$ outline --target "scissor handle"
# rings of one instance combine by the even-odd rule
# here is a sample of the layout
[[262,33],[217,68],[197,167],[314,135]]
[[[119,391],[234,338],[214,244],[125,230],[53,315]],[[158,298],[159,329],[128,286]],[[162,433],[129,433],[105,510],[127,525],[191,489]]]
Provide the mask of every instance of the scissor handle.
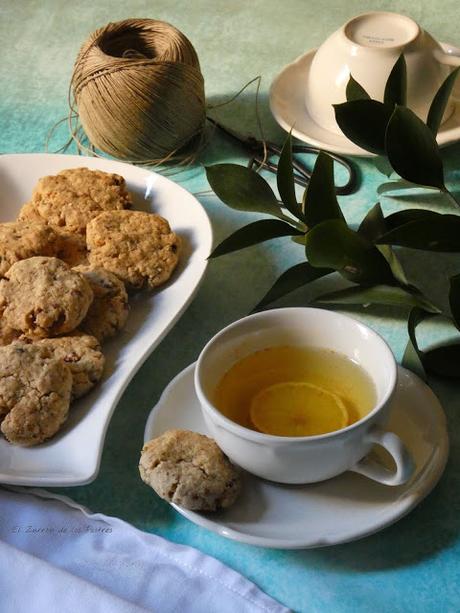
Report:
[[[248,164],[249,169],[253,169],[257,165],[270,172],[276,174],[278,169],[278,165],[270,160],[264,160],[260,156],[256,156],[251,158]],[[294,173],[294,179],[295,183],[303,187],[307,187],[309,180],[309,176],[305,176],[308,171],[305,169],[303,169],[301,174]],[[294,160],[293,163],[294,166]]]
[[[276,174],[277,170],[277,164],[265,159],[262,154],[262,151],[280,156],[282,149],[277,145],[273,143],[259,140],[252,136],[244,137],[219,123],[211,117],[207,116],[208,120],[227,135],[231,137],[253,153],[254,157],[250,160],[248,166],[251,168],[256,164]],[[333,153],[327,152],[335,161],[347,170],[349,177],[347,183],[341,186],[336,186],[335,190],[337,195],[347,195],[356,191],[358,184],[358,173],[356,167],[347,159]],[[311,177],[311,173],[307,167],[297,160],[293,159],[294,177],[294,182],[306,188]],[[319,154],[321,149],[307,145],[294,144],[292,148],[293,153],[304,153]]]
[[[347,195],[356,191],[359,182],[358,179],[358,173],[355,165],[346,158],[328,151],[324,151],[330,156],[348,172],[349,178],[346,184],[340,186],[336,186],[336,193],[339,195]],[[319,154],[321,150],[318,148],[306,145],[301,145],[295,144],[293,147],[293,153],[304,153]]]

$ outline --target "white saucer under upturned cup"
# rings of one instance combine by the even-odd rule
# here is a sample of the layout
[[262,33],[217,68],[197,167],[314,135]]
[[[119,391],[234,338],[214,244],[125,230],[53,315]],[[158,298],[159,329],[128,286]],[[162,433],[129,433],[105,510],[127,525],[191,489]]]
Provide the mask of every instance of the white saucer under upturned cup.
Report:
[[[460,62],[460,50],[437,41],[414,21],[407,16],[386,12],[370,12],[353,18],[328,37],[319,48],[309,51],[284,68],[272,83],[269,96],[270,108],[275,118],[282,127],[301,140],[332,152],[349,154],[370,155],[345,137],[336,122],[333,105],[346,102],[346,88],[350,75],[361,84],[372,98],[383,101],[385,85],[392,68],[402,52],[407,64],[408,97],[407,105],[426,122],[428,109],[437,90],[445,78]],[[436,139],[441,146],[460,139],[460,119],[459,104],[455,97],[460,95],[460,87],[456,86],[449,103]]]

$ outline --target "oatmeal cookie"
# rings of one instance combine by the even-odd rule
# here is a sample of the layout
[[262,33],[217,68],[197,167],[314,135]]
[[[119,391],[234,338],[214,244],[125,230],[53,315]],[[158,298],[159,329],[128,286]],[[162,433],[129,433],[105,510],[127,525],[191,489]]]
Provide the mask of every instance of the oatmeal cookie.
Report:
[[0,347],[3,346],[8,345],[20,337],[20,332],[9,327],[5,322],[3,317],[0,317]]
[[66,264],[57,258],[37,256],[18,262],[12,266],[0,282],[0,314],[6,325],[31,337],[46,337],[59,335],[74,330],[84,318],[93,299],[93,292],[83,275],[70,269]]
[[211,438],[194,432],[182,430],[170,430],[146,443],[142,449],[139,467],[142,480],[154,489],[159,496],[168,501],[191,510],[213,511],[230,506],[236,499],[240,490],[240,480],[239,473]]
[[76,333],[71,335],[54,338],[49,338],[38,341],[35,345],[48,349],[52,356],[63,361],[70,370],[72,377],[72,399],[78,398],[89,392],[101,378],[104,369],[105,359],[98,341],[96,337],[86,334]]
[[57,238],[57,235],[52,228],[42,222],[34,223],[28,221],[0,223],[0,278],[4,275],[15,262],[38,255],[50,256],[55,254]]
[[30,446],[39,444],[55,434],[64,422],[68,414],[72,382],[72,377],[69,369],[62,361],[51,356],[49,350],[36,344],[28,344],[18,341],[0,349],[0,429],[4,436],[12,443],[24,446]]
[[71,267],[75,267],[81,265],[88,264],[86,241],[82,235],[68,232],[55,229],[57,234],[56,250],[52,255],[62,260]]
[[87,243],[89,251],[89,263],[95,266],[101,266],[118,276],[130,287],[139,289],[146,285],[153,288],[167,281],[177,264],[179,255],[180,239],[171,229],[167,221],[159,215],[136,211],[110,211],[101,214],[90,222],[87,227]]
[[129,312],[128,297],[124,284],[117,276],[100,267],[84,266],[79,266],[73,269],[84,275],[93,290],[94,299],[85,318],[79,327],[88,334],[95,336],[101,342],[105,339],[113,336],[124,327]]
[[41,178],[35,188],[31,200],[22,207],[19,216],[19,220],[40,220],[69,232],[84,234],[88,222],[103,211],[115,209],[124,209],[132,206],[131,198],[126,188],[124,178],[119,175],[86,168],[65,169],[56,175]]

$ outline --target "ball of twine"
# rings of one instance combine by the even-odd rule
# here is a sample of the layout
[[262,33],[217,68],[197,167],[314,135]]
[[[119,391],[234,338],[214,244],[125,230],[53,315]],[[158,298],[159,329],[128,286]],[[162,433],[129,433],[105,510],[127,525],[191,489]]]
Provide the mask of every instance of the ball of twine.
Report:
[[[204,83],[195,49],[185,35],[173,26],[163,21],[148,19],[129,19],[109,24],[95,31],[83,45],[76,60],[72,77],[71,88],[79,120],[92,145],[114,157],[134,161],[161,163],[172,159],[183,161],[191,159],[198,148],[204,132],[206,116]],[[73,131],[73,136],[78,142],[77,131]]]

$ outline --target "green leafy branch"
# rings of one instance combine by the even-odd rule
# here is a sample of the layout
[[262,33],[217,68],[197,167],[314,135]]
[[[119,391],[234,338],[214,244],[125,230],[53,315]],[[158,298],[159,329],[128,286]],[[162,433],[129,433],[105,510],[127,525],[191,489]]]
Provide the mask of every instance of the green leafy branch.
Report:
[[[218,164],[206,168],[207,178],[216,195],[227,205],[239,211],[262,213],[270,216],[245,225],[216,246],[210,257],[217,257],[276,238],[288,236],[303,247],[306,260],[286,270],[254,308],[258,310],[294,290],[336,272],[353,284],[347,288],[318,295],[313,302],[321,304],[378,305],[398,306],[409,310],[408,327],[409,341],[404,362],[422,375],[425,369],[439,374],[460,377],[460,344],[445,345],[424,353],[418,348],[415,328],[427,317],[440,316],[449,319],[460,330],[460,274],[450,278],[450,313],[444,313],[408,280],[392,246],[400,246],[437,252],[460,252],[460,216],[410,208],[384,217],[379,202],[372,207],[356,230],[348,226],[337,200],[334,179],[333,158],[323,151],[318,155],[310,181],[299,204],[296,194],[292,158],[292,142],[289,134],[283,147],[278,164],[277,179],[278,197],[267,181],[253,170],[236,164]],[[457,70],[447,77],[432,102],[426,124],[406,107],[406,68],[402,55],[395,65],[387,81],[383,102],[372,100],[359,83],[350,77],[346,92],[348,101],[335,107],[337,122],[346,136],[362,147],[372,152],[386,155],[393,169],[405,180],[415,184],[437,188],[457,204],[455,197],[445,187],[443,163],[435,137],[446,108]]]
[[371,99],[363,87],[351,76],[346,89],[347,101],[334,106],[336,120],[343,133],[358,146],[370,152],[387,157],[392,169],[404,179],[416,185],[438,189],[447,196],[456,206],[460,206],[455,195],[447,189],[445,182],[443,164],[436,138],[443,117],[458,73],[459,67],[450,73],[441,85],[432,102],[425,123],[410,109],[406,107],[407,89],[406,64],[402,54],[391,71],[386,84],[383,102]]

